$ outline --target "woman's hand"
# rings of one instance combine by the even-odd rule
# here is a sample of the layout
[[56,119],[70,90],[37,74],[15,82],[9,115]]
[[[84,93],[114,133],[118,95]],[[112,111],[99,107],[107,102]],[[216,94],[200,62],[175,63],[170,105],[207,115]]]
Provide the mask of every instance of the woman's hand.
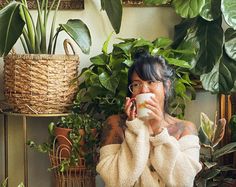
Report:
[[137,114],[136,109],[135,98],[132,98],[126,97],[125,108],[125,112],[127,116],[127,119],[130,121],[134,119],[134,117],[135,119]]
[[165,123],[164,118],[164,109],[161,108],[160,106],[161,106],[159,102],[155,97],[151,97],[151,100],[146,101],[145,107],[149,109],[150,111],[149,115],[150,115],[151,118],[152,119],[148,120],[150,130],[149,131],[153,134],[157,134],[161,132],[163,127],[165,126],[164,123]]

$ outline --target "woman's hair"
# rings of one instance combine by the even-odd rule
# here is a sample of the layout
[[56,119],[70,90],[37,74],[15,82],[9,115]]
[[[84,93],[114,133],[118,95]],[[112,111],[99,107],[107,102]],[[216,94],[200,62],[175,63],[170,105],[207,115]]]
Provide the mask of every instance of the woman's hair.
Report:
[[[174,70],[169,66],[165,60],[165,59],[160,56],[153,56],[146,52],[142,52],[144,53],[140,53],[134,57],[134,62],[130,68],[129,67],[128,76],[128,87],[132,82],[131,78],[134,72],[143,80],[146,81],[150,80],[155,81],[159,81],[163,82],[164,87],[166,95],[165,96],[165,101],[164,106],[166,112],[168,109],[168,102],[173,92],[173,83],[172,85],[174,78]],[[128,88],[127,91],[127,95],[129,98],[132,94]]]

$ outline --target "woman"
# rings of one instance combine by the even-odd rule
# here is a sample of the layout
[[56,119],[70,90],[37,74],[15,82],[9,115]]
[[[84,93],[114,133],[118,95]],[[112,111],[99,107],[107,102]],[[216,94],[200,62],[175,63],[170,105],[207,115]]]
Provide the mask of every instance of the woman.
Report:
[[[108,187],[128,187],[132,186],[139,187],[156,187],[161,186],[188,187],[193,186],[194,177],[201,170],[201,165],[199,162],[199,153],[200,147],[196,129],[194,124],[188,121],[178,119],[169,115],[167,111],[168,100],[171,94],[172,87],[173,73],[172,69],[167,65],[164,59],[158,56],[153,56],[146,54],[137,58],[129,70],[128,76],[129,90],[125,105],[125,116],[115,115],[109,117],[104,125],[104,130],[102,144],[100,151],[100,159],[96,169]],[[150,109],[149,115],[152,119],[142,120],[137,117],[137,112],[133,100],[138,94],[151,92],[156,95],[149,100],[144,107]]]

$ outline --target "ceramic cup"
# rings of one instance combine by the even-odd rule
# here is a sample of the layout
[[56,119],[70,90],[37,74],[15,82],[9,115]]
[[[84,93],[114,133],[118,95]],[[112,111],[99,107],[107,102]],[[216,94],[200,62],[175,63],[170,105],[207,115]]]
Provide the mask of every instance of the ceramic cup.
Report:
[[136,96],[137,117],[139,118],[144,119],[149,119],[151,118],[149,114],[150,110],[145,107],[145,102],[151,99],[151,97],[155,97],[156,96],[152,93],[143,93]]

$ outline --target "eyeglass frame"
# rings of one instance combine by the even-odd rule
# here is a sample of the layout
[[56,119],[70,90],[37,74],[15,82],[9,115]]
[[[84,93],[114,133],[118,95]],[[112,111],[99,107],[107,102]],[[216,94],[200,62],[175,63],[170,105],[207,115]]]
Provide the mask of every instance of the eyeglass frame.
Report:
[[[140,83],[136,83],[140,85],[139,86],[140,89],[144,87],[142,86],[144,86],[150,90],[155,89],[151,87],[146,84],[143,83],[139,81],[135,81],[131,83],[128,87],[129,91],[133,94],[137,93],[132,91],[131,87],[134,83],[138,82]],[[164,81],[157,80],[155,81],[151,80],[147,80],[147,82],[156,83],[156,87],[158,83],[162,82]]]

